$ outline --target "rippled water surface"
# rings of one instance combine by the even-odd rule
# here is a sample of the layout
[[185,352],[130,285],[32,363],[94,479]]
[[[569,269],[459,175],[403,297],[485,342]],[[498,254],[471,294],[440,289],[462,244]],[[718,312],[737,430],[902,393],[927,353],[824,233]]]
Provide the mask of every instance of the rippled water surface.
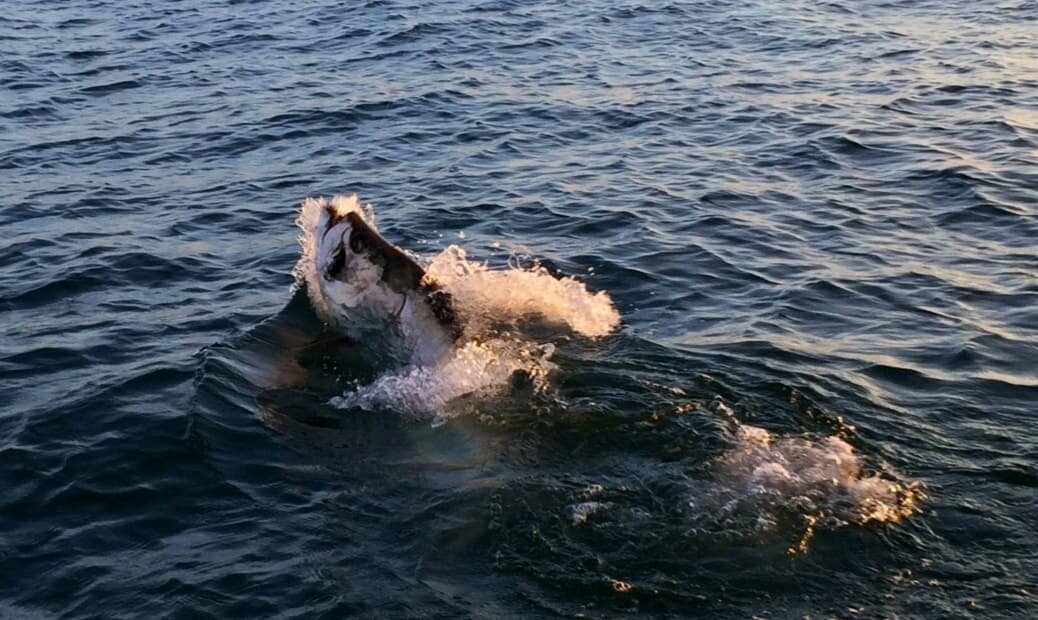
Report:
[[[1038,592],[1038,439],[1038,5],[1034,2],[396,2],[87,2],[4,3],[0,39],[0,614],[4,617],[682,617],[1035,617]],[[542,349],[546,378],[518,374],[496,388],[440,403],[417,382],[399,388],[437,412],[349,398],[393,376],[372,348],[330,334],[292,278],[300,249],[294,220],[305,196],[356,193],[373,205],[382,234],[430,263],[452,244],[503,275],[542,265],[540,284],[569,276],[609,298],[622,323],[606,335],[580,329],[580,303],[505,326]],[[473,293],[549,307],[554,288],[502,275]]]

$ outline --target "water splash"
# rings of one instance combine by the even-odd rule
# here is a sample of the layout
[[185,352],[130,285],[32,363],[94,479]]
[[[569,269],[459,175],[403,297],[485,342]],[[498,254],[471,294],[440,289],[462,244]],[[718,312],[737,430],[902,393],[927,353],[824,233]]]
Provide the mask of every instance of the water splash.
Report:
[[364,409],[390,408],[413,414],[433,414],[435,424],[450,418],[446,405],[458,397],[474,393],[491,393],[508,385],[515,373],[524,373],[530,377],[536,390],[546,389],[548,373],[555,367],[549,360],[554,348],[551,344],[541,345],[514,340],[491,339],[485,342],[469,341],[436,364],[428,366],[411,365],[400,371],[384,374],[372,383],[331,399],[330,404],[339,408],[358,407]]
[[[832,531],[852,525],[897,523],[918,512],[925,495],[921,484],[902,480],[891,473],[870,473],[862,456],[846,441],[838,436],[783,435],[728,418],[731,410],[717,399],[711,408],[731,421],[731,446],[699,473],[686,478],[687,470],[673,470],[664,483],[643,488],[593,485],[573,495],[567,505],[568,520],[573,527],[619,526],[630,531],[673,527],[673,506],[681,506],[682,517],[679,536],[723,538],[735,541],[781,541],[789,554],[806,554],[816,531]],[[673,481],[685,480],[680,493],[670,496]]]
[[866,471],[863,461],[850,444],[840,437],[783,436],[752,425],[736,424],[733,447],[715,462],[713,472],[714,485],[689,500],[689,507],[704,520],[728,529],[749,530],[764,533],[777,529],[779,523],[791,521],[802,528],[801,539],[787,550],[792,554],[805,552],[817,528],[834,529],[850,524],[895,523],[917,512],[924,494],[920,484],[902,482]]
[[491,270],[486,264],[469,260],[465,249],[452,244],[432,260],[427,269],[428,273],[452,293],[459,308],[468,323],[468,330],[477,335],[493,324],[535,315],[553,324],[563,325],[584,336],[599,337],[609,334],[619,326],[620,316],[606,292],[591,293],[583,283],[571,277],[556,278],[540,265],[525,268],[516,266],[502,271]]
[[[736,446],[717,463],[718,473],[731,490],[739,492],[745,497],[760,498],[794,498],[810,500],[826,499],[829,507],[838,517],[861,524],[869,522],[896,522],[914,511],[914,501],[905,495],[905,487],[897,482],[875,475],[867,475],[859,457],[849,443],[836,436],[817,438],[794,436],[776,436],[764,429],[748,425],[739,425]],[[842,501],[831,501],[834,497]]]

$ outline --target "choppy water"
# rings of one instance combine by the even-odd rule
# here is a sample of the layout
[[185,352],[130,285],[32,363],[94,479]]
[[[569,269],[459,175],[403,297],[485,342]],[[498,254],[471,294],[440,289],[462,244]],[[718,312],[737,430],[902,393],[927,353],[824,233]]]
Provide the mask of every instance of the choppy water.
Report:
[[[1038,381],[1038,10],[1036,2],[752,2],[372,2],[71,2],[3,4],[0,34],[0,617],[625,617],[1033,617],[1038,593],[1038,441],[1034,435]],[[327,335],[291,276],[299,253],[293,221],[304,196],[352,192],[374,204],[385,237],[431,260],[452,243],[503,273],[530,258],[609,296],[622,318],[620,329],[596,338],[556,325],[524,325],[533,342],[555,346],[545,389],[519,377],[495,393],[453,400],[445,419],[384,407],[342,410],[327,403],[387,377],[363,347],[307,344]]]

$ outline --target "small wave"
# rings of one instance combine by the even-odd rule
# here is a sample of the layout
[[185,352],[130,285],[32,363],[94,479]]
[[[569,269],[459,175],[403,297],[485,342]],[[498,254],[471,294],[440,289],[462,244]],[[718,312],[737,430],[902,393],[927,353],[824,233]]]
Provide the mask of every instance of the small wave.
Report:
[[120,91],[138,88],[144,84],[139,80],[122,80],[105,84],[81,88],[80,92],[87,95],[98,96],[105,95]]
[[428,36],[445,33],[447,30],[443,25],[421,22],[382,38],[378,45],[389,46],[418,42],[423,38]]

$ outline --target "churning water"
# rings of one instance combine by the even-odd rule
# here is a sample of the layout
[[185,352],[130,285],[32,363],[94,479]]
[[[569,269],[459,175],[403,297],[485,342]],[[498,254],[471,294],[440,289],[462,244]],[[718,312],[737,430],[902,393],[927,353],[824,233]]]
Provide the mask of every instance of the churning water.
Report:
[[[1038,121],[1038,5],[1033,2],[416,2],[86,2],[4,4],[0,42],[0,617],[726,617],[1034,617],[1038,593]],[[400,365],[372,341],[348,339],[323,325],[306,294],[297,217],[306,198],[356,193],[372,205],[381,234],[414,255],[453,295],[467,328],[455,351],[430,367]]]

